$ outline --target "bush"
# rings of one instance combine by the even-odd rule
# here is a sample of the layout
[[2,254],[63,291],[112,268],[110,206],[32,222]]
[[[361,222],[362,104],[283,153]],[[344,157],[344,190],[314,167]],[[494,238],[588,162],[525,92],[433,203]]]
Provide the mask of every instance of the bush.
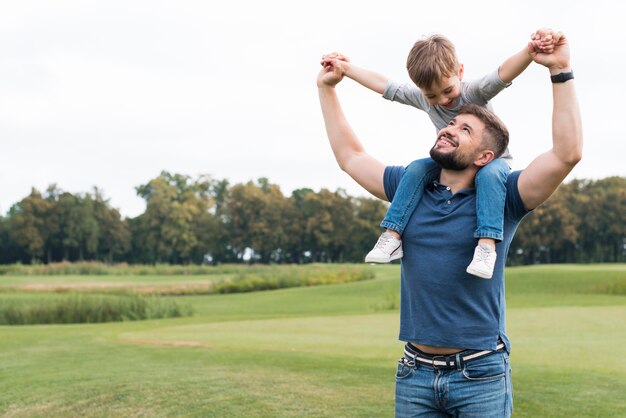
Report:
[[136,295],[84,294],[77,293],[62,295],[48,294],[31,296],[19,295],[3,295],[0,299],[0,325],[55,324],[80,323],[92,323],[141,320],[184,316],[191,315],[191,309],[180,307],[175,301],[157,297],[147,297]]
[[[109,294],[116,294],[129,292],[143,294],[162,295],[190,295],[236,293],[278,289],[303,286],[310,286],[345,283],[373,279],[375,275],[371,267],[366,265],[315,264],[301,265],[251,265],[193,266],[163,265],[149,266],[131,266],[123,264],[110,266],[100,263],[89,262],[85,263],[59,263],[47,265],[26,266],[16,265],[0,267],[0,273],[15,276],[38,275],[74,275],[88,276],[121,275],[127,276],[140,275],[160,275],[181,276],[181,280],[180,284],[172,283],[147,287],[131,283],[106,286],[107,279],[103,279],[98,283],[80,287],[81,280],[72,279],[68,284],[62,283],[38,289],[24,289],[19,286],[4,285],[4,290],[46,292],[75,292]],[[193,283],[186,283],[182,276],[201,274],[213,277],[192,280]]]
[[226,274],[236,272],[250,267],[243,265],[223,265],[219,266],[199,265],[171,265],[167,264],[145,265],[129,265],[125,263],[114,264],[112,265],[99,262],[78,262],[74,263],[66,262],[29,265],[16,264],[8,265],[0,265],[0,275],[17,275],[21,276],[28,275],[203,275]]
[[259,269],[237,274],[233,278],[224,280],[215,284],[211,289],[212,293],[238,293],[305,286],[337,284],[373,279],[374,275],[373,270],[363,267],[342,267],[310,266],[304,267],[299,266],[285,267],[278,269]]

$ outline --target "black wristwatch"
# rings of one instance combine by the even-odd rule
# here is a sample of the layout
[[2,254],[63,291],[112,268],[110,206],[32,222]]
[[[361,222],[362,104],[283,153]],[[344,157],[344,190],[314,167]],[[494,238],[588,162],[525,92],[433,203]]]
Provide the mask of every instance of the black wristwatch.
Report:
[[569,71],[571,72],[564,72],[554,75],[551,76],[551,79],[552,83],[563,83],[569,80],[574,79],[574,75],[573,71]]

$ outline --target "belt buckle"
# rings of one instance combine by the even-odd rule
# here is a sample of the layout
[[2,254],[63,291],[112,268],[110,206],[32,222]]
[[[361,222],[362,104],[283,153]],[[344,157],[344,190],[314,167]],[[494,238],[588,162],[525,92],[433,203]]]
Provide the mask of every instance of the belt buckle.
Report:
[[[431,362],[432,362],[432,366],[434,369],[445,368],[449,368],[454,367],[454,361],[452,361],[452,365],[448,364],[451,362],[448,360],[448,356],[442,355],[436,355],[438,356],[433,356]],[[443,364],[445,365],[437,365],[436,363],[437,361],[445,363]]]
[[415,367],[416,363],[416,359],[413,357],[411,358],[407,358],[407,356],[403,356],[402,361],[403,365],[410,367]]

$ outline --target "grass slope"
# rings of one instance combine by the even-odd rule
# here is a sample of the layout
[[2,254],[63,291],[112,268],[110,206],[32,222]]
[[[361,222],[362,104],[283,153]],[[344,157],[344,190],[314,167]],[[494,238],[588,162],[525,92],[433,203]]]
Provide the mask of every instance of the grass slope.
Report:
[[[192,317],[133,322],[79,325],[0,326],[0,415],[14,417],[143,417],[162,416],[245,417],[392,417],[395,363],[403,345],[397,341],[398,321],[398,266],[377,266],[375,280],[345,284],[243,294],[175,297],[176,302],[192,307],[195,313]],[[517,267],[507,270],[508,330],[513,343],[512,359],[516,417],[623,417],[626,410],[626,294],[626,266],[622,265]],[[93,281],[94,277],[71,276],[69,282]],[[171,282],[164,279],[142,280],[147,285]]]

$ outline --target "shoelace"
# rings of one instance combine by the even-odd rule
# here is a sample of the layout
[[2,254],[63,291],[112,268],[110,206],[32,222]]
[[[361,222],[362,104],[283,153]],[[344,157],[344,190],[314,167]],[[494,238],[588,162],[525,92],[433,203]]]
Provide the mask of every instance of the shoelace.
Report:
[[480,261],[489,262],[491,258],[492,254],[494,254],[494,252],[492,251],[488,251],[478,246],[479,250],[477,255],[480,260]]
[[382,234],[379,238],[376,245],[374,246],[377,248],[383,248],[391,239],[393,237],[389,234]]

